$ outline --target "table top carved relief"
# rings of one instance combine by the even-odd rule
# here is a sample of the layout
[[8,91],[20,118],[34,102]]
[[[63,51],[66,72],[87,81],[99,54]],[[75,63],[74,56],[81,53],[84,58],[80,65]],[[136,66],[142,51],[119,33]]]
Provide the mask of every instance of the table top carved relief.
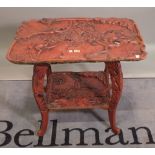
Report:
[[30,64],[41,63],[54,63],[77,62],[84,62],[117,61],[133,61],[142,60],[146,57],[145,46],[143,40],[138,30],[136,25],[133,20],[129,19],[121,18],[76,18],[72,19],[68,18],[51,19],[46,18],[39,20],[32,20],[24,22],[22,24],[17,31],[15,39],[8,53],[7,57],[11,62],[16,63],[26,63]]

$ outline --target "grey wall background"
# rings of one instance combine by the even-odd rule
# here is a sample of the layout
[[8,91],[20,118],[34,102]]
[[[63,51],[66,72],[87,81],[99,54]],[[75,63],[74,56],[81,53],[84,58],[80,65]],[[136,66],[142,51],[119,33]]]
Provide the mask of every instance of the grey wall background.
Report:
[[[22,21],[37,18],[50,17],[48,18],[69,17],[120,17],[131,18],[135,20],[143,37],[146,44],[146,49],[148,53],[148,57],[145,61],[135,62],[122,62],[123,67],[124,77],[129,78],[153,77],[155,77],[155,48],[155,8],[0,8],[0,20],[1,18],[0,25],[0,80],[30,80],[32,75],[32,67],[34,66],[28,65],[16,65],[9,62],[5,59],[5,56],[15,35],[16,30]],[[53,70],[60,70],[58,71],[65,70],[81,71],[90,70],[102,70],[105,64],[101,63],[93,64],[88,64],[82,63],[84,64],[74,64],[71,69],[71,65],[52,65]]]

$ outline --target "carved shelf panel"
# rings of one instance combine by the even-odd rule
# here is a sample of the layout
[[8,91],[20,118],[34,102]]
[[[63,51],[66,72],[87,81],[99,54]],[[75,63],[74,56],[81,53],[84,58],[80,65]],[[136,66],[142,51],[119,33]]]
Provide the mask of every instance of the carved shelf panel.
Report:
[[93,108],[101,108],[106,109],[109,107],[110,101],[110,87],[106,77],[106,74],[103,72],[52,72],[51,77],[52,75],[51,80],[52,80],[50,84],[48,84],[50,89],[47,89],[47,97],[48,101],[47,102],[48,108],[52,110],[61,109],[79,109],[88,108],[86,109]]

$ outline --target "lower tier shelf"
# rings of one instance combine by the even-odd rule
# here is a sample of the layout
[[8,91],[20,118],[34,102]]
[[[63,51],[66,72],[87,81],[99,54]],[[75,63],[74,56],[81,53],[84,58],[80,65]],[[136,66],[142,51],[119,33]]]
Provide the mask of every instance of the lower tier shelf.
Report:
[[109,108],[110,100],[110,93],[111,87],[109,83],[109,77],[104,73],[106,72],[98,72],[52,72],[50,76],[51,80],[51,81],[48,85],[50,89],[51,90],[48,89],[46,90],[47,94],[47,106],[49,110],[56,110],[67,109],[65,110],[74,109],[83,109],[98,108],[107,109]]

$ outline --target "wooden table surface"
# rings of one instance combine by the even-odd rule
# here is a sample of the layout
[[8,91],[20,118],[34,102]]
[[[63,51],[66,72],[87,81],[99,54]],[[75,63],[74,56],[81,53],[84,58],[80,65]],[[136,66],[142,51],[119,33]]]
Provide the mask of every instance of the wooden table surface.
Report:
[[144,43],[140,34],[133,20],[129,19],[121,18],[68,18],[49,19],[45,18],[40,20],[34,20],[23,22],[17,31],[16,36],[12,45],[7,55],[7,59],[14,63],[23,63],[27,64],[44,63],[58,63],[81,62],[98,62],[105,61],[103,62],[112,61],[135,61],[144,59],[146,55]]

